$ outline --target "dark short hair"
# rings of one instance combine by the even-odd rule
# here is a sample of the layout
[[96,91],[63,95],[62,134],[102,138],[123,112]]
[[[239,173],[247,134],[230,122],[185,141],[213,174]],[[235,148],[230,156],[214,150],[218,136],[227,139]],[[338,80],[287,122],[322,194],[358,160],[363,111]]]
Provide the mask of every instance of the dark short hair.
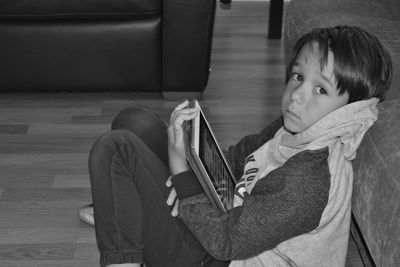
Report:
[[340,96],[347,91],[349,95],[349,103],[356,101],[377,97],[382,102],[391,83],[392,73],[392,64],[390,55],[375,36],[358,27],[350,26],[337,26],[330,28],[321,28],[313,30],[299,38],[293,49],[291,58],[287,68],[287,81],[289,80],[291,70],[300,51],[305,45],[311,45],[315,42],[318,44],[320,56],[321,70],[326,66],[328,59],[328,52],[331,51],[334,57],[334,74],[336,78],[337,86]]

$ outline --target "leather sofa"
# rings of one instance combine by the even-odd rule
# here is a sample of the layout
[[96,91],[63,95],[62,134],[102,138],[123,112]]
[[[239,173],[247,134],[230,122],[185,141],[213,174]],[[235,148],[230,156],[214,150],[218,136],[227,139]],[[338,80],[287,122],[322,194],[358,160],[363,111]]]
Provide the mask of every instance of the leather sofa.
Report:
[[342,25],[355,25],[372,33],[379,38],[391,55],[393,66],[393,77],[391,87],[384,102],[379,104],[379,116],[378,120],[365,136],[360,146],[353,164],[354,174],[354,180],[352,206],[353,217],[351,231],[357,242],[365,266],[400,266],[400,146],[400,25],[400,1],[394,0],[367,1],[363,0],[292,0],[288,6],[284,26],[284,38],[286,59],[297,37],[314,28]]
[[198,95],[205,89],[209,74],[211,44],[215,10],[215,0],[40,0],[1,0],[0,8],[0,92],[76,91],[80,92],[121,91],[162,92],[167,95],[177,92],[193,92]]

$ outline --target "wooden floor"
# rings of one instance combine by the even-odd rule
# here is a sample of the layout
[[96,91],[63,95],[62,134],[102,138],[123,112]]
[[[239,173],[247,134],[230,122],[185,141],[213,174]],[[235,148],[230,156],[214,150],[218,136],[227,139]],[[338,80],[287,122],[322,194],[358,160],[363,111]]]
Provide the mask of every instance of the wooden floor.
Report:
[[[163,101],[160,94],[115,93],[111,94],[30,94],[0,95],[0,266],[98,266],[98,252],[96,247],[94,229],[79,221],[76,215],[79,208],[91,201],[87,163],[89,150],[96,137],[109,129],[112,118],[122,108],[140,104],[144,104],[155,110],[166,120],[177,101]],[[212,55],[212,72],[202,100],[202,104],[216,134],[224,147],[237,141],[246,134],[257,132],[279,115],[280,99],[284,81],[283,43],[279,40],[271,41],[267,39],[267,26],[268,2],[234,2],[230,9],[217,7]],[[350,254],[347,266],[361,266],[354,243],[350,243]]]

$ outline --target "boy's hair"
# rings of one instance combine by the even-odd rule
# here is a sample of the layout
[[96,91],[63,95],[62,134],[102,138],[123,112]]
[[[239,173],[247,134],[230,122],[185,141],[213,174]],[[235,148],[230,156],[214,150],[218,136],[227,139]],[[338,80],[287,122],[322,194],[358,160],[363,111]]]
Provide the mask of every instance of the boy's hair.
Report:
[[318,44],[320,56],[321,70],[326,66],[328,59],[328,52],[331,51],[334,57],[334,72],[340,96],[347,91],[349,95],[349,103],[360,100],[376,97],[383,101],[386,93],[390,86],[392,74],[392,64],[390,55],[375,36],[357,27],[351,26],[335,26],[337,27],[316,29],[299,38],[294,47],[291,60],[287,68],[287,81],[289,80],[291,71],[297,57],[300,51],[305,45],[310,45],[310,50],[314,41]]

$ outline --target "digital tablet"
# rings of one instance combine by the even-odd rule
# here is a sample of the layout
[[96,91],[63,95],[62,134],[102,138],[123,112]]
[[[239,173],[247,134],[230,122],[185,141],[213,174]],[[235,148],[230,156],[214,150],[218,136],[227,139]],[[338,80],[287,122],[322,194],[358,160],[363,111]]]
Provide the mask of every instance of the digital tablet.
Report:
[[233,200],[235,184],[234,177],[226,160],[223,153],[201,108],[198,101],[194,100],[191,107],[196,107],[200,110],[199,115],[189,123],[186,131],[187,135],[186,140],[186,153],[188,161],[193,171],[197,177],[205,192],[214,206],[221,210],[220,211],[225,212],[233,207]]

